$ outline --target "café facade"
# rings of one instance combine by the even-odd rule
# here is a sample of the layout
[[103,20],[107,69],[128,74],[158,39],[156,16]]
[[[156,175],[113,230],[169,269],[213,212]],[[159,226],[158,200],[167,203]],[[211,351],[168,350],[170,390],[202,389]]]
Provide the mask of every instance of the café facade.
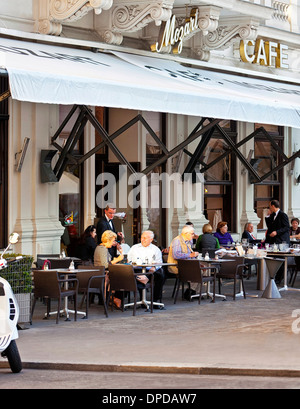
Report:
[[60,0],[26,0],[14,5],[0,0],[0,125],[1,129],[0,152],[0,247],[5,247],[9,232],[16,231],[22,236],[16,251],[32,255],[60,252],[62,239],[71,242],[79,236],[88,225],[95,223],[106,203],[114,202],[120,215],[118,222],[130,246],[138,241],[141,230],[152,229],[161,248],[167,246],[187,221],[192,221],[198,234],[205,223],[210,222],[215,230],[218,221],[225,220],[233,237],[238,240],[247,221],[253,223],[257,237],[264,238],[265,228],[264,218],[270,199],[277,198],[290,218],[300,216],[300,0],[261,0],[195,1],[167,0],[152,2],[121,0]]

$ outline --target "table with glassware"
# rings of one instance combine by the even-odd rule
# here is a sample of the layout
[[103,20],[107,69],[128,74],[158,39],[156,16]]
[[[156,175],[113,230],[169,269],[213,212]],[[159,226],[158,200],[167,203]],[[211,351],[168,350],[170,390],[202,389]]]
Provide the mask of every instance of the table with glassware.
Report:
[[[198,260],[200,260],[202,264],[203,263],[208,265],[208,267],[226,262],[231,262],[231,260],[229,259],[224,259],[218,256],[217,256],[214,258],[213,258],[198,256]],[[207,291],[205,294],[211,298],[213,299],[213,293],[210,292],[210,282],[208,282],[207,285]],[[215,297],[218,297],[224,299],[222,300],[226,300],[227,297],[225,295],[221,294],[215,293]]]
[[[266,273],[265,268],[265,259],[267,256],[267,251],[264,249],[259,249],[255,244],[254,246],[250,244],[245,242],[245,238],[241,246],[236,246],[236,248],[239,248],[240,253],[236,250],[226,251],[226,254],[234,257],[238,255],[243,256],[245,260],[250,261],[257,261],[257,290],[263,290],[266,288],[269,278]],[[236,297],[242,297],[245,295],[240,287],[240,292],[236,294]],[[258,297],[258,295],[252,295],[252,297]],[[241,287],[241,282],[240,285]]]
[[[207,264],[208,267],[226,262],[231,262],[231,260],[229,259],[222,259],[221,257],[217,256],[215,258],[211,258],[206,256],[204,257],[200,255],[197,258],[200,262],[201,260],[201,264]],[[206,293],[200,295],[206,295],[211,298],[213,299],[213,293],[210,292],[210,282],[208,282],[207,285],[207,289]],[[226,300],[226,296],[221,294],[216,293],[215,296],[223,299]],[[192,295],[191,298],[198,297],[198,295]],[[189,260],[195,260],[192,258],[190,259],[186,259]]]
[[271,257],[276,257],[283,258],[284,260],[284,283],[283,287],[278,290],[280,291],[285,291],[289,290],[300,291],[300,289],[296,289],[294,288],[288,287],[287,283],[288,261],[289,257],[299,257],[300,255],[300,244],[294,244],[293,247],[290,247],[284,243],[280,244],[278,245],[280,246],[275,246],[275,250],[273,246],[267,246],[266,244],[267,255]]
[[[147,268],[157,267],[170,266],[175,266],[178,264],[172,263],[167,263],[161,262],[163,263],[147,262],[149,263],[135,264],[133,263],[132,265],[134,269],[142,269],[142,273],[136,275],[146,275],[146,276],[154,273],[147,271]],[[150,304],[151,306],[151,302],[146,300],[146,289],[142,289],[142,297],[141,301],[137,302],[137,305],[145,305],[147,312],[149,309]],[[164,303],[154,302],[153,301],[153,305],[156,306],[160,307],[162,310],[164,307]],[[125,304],[124,307],[129,307],[135,305],[132,303],[128,303],[130,304]]]
[[[74,269],[65,269],[61,268],[63,269],[55,269],[59,274],[64,276],[67,278],[71,275],[76,276],[77,271],[84,272],[89,272],[94,271],[99,274],[99,270],[95,268],[95,270],[87,269],[82,269],[78,270]],[[61,315],[65,315],[66,317],[66,321],[70,321],[69,317],[70,313],[75,314],[75,311],[68,308],[68,297],[65,297],[64,306],[64,307],[60,312]],[[84,318],[86,316],[86,312],[81,311],[77,311],[77,314],[83,315]],[[50,312],[49,315],[56,315],[58,311],[53,311],[55,312]],[[68,287],[68,282],[65,282],[65,288],[67,291]],[[45,270],[46,274],[47,270]]]
[[82,263],[82,260],[76,257],[56,257],[52,256],[46,257],[42,256],[44,257],[39,257],[39,261],[43,263],[42,265],[38,263],[37,266],[39,268],[43,268],[43,266],[47,264],[47,265],[49,269],[67,268],[71,265],[72,261],[76,269],[76,264]]

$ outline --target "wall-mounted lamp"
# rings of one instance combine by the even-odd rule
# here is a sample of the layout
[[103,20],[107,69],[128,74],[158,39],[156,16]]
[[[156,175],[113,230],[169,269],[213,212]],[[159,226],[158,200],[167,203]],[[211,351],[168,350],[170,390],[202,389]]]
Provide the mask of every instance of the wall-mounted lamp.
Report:
[[[290,167],[288,171],[288,175],[291,176],[294,174],[295,160],[293,160],[290,165]],[[295,153],[296,152],[293,152],[293,156]]]
[[24,138],[24,140],[23,145],[21,151],[15,154],[15,157],[16,159],[18,154],[19,156],[16,166],[16,170],[17,172],[21,172],[21,171],[25,157],[27,150],[30,139],[31,138]]

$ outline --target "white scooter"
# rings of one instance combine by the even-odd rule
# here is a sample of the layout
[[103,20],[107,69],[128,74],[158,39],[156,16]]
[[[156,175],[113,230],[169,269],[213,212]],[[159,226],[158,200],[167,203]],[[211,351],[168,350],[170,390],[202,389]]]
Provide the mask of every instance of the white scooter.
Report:
[[[22,369],[22,364],[17,345],[15,340],[18,338],[18,333],[17,326],[19,315],[19,308],[10,285],[4,278],[0,277],[0,352],[2,357],[7,358],[12,372],[19,373]],[[7,261],[2,257],[9,248],[11,244],[16,244],[20,236],[16,233],[12,233],[9,238],[9,244],[0,257],[0,276],[1,274],[1,270],[6,267],[9,263],[13,262],[23,257],[18,257]]]

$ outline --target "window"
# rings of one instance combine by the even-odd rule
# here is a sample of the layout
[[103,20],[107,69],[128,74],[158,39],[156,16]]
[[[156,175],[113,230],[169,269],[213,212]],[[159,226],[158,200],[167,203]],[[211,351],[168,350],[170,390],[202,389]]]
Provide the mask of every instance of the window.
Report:
[[[209,221],[215,231],[219,221],[227,221],[229,230],[234,231],[236,227],[234,214],[235,204],[234,190],[235,170],[235,162],[234,157],[230,154],[218,161],[204,172],[205,184],[204,189],[204,215]],[[216,130],[215,133],[204,150],[201,160],[208,165],[219,159],[229,148],[227,143]],[[235,143],[236,138],[235,127],[235,123],[228,121],[222,121],[221,126]]]
[[[261,220],[257,227],[259,229],[266,229],[265,221],[265,217],[267,213],[270,200],[275,199],[282,201],[283,188],[282,187],[282,170],[272,174],[260,184],[256,184],[254,190],[254,208],[258,216]],[[279,153],[272,144],[270,140],[266,139],[263,135],[258,134],[255,138],[254,145],[254,156],[253,165],[260,177],[261,176],[273,170],[279,164],[281,159]],[[263,126],[275,143],[282,149],[283,145],[283,128],[278,126],[270,125],[255,124],[255,130]]]
[[[162,165],[155,168],[148,176],[148,206],[146,212],[149,223],[149,230],[153,231],[155,235],[155,244],[158,245],[163,246],[166,240],[165,229],[163,228],[165,221],[165,209],[161,205],[161,183],[159,187],[159,196],[155,198],[151,197],[151,174],[156,173],[160,174],[165,171],[165,166]],[[144,112],[143,115],[144,118],[156,134],[159,139],[165,142],[165,116],[164,114],[149,112]],[[152,165],[163,153],[161,148],[148,132],[146,135],[146,166]],[[156,204],[155,208],[151,207],[151,203],[156,200]]]
[[[77,240],[80,235],[81,229],[81,221],[80,217],[81,213],[81,201],[80,197],[81,187],[81,168],[76,165],[69,163],[63,173],[59,183],[59,217],[62,224],[65,228],[65,232],[62,238],[63,244],[68,247],[68,255],[73,255],[77,244]],[[68,123],[61,134],[59,139],[57,142],[60,146],[64,146],[71,132],[77,118],[75,114]],[[69,112],[71,107],[69,106],[60,106],[59,116],[61,124]],[[76,157],[80,152],[80,142],[78,142],[73,152]]]

